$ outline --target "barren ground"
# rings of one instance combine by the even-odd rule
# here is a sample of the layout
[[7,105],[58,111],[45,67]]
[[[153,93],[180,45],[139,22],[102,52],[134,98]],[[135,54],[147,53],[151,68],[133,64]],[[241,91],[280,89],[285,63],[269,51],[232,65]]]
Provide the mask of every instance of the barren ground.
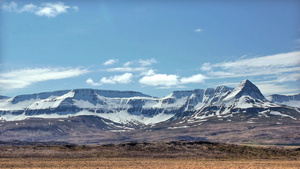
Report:
[[278,169],[289,168],[299,168],[300,164],[300,149],[298,148],[258,147],[205,142],[197,141],[198,142],[178,141],[169,141],[171,142],[135,143],[136,142],[102,145],[76,145],[72,144],[62,145],[39,143],[31,145],[0,145],[0,168],[158,168],[162,169],[167,168],[208,168],[212,169],[217,168],[243,168],[247,169],[262,168]]
[[179,168],[215,169],[219,168],[238,169],[255,169],[259,168],[278,169],[297,169],[300,165],[300,161],[280,160],[219,160],[215,160],[192,158],[175,158],[177,159],[169,158],[154,158],[156,159],[148,158],[90,158],[76,159],[46,158],[4,158],[0,160],[0,168],[70,168],[68,169],[77,168],[123,168],[158,168],[162,169],[166,168],[170,168],[174,169]]

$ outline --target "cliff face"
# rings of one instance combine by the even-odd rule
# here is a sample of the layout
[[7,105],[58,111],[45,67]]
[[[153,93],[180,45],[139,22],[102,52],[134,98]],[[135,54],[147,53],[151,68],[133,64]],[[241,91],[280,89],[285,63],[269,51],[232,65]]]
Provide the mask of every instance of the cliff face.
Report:
[[[71,116],[88,115],[96,116],[108,119],[118,123],[129,123],[144,124],[157,123],[169,120],[173,120],[186,117],[191,118],[199,118],[203,119],[215,116],[227,116],[233,113],[252,111],[262,112],[281,106],[278,104],[270,102],[264,97],[256,86],[248,80],[244,80],[234,90],[225,86],[220,86],[215,88],[188,90],[190,91],[173,91],[170,95],[160,98],[152,97],[138,92],[130,91],[115,91],[87,89],[79,89],[49,92],[27,95],[22,95],[11,98],[4,98],[0,100],[0,118],[7,121],[22,120],[33,117],[46,118],[63,118]],[[275,95],[271,98],[276,99],[280,98],[284,101],[289,99],[293,96],[285,97]]]
[[159,98],[152,97],[138,92],[126,91],[109,91],[89,89],[77,89],[18,96],[11,98],[0,98],[0,140],[7,141],[17,140],[26,141],[63,141],[82,144],[107,143],[129,141],[153,141],[189,139],[194,140],[206,140],[220,142],[243,143],[256,142],[254,143],[299,144],[300,109],[294,106],[288,106],[281,104],[291,100],[297,101],[298,96],[282,96],[274,95],[272,101],[268,101],[254,84],[246,79],[234,89],[223,86],[213,88],[184,91],[174,91],[170,95]]

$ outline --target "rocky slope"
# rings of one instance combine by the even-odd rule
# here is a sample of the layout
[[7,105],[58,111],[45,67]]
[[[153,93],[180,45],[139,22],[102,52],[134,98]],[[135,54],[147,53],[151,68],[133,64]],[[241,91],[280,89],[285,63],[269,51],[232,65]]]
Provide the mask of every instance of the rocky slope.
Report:
[[63,141],[86,144],[91,143],[105,143],[136,140],[140,141],[175,140],[204,140],[226,142],[252,142],[271,143],[300,144],[300,109],[295,106],[287,106],[274,99],[270,101],[263,96],[258,88],[250,80],[245,80],[234,89],[223,86],[213,88],[184,91],[174,91],[170,95],[160,98],[152,97],[138,92],[126,91],[109,91],[89,89],[77,89],[18,96],[11,98],[0,98],[0,140],[47,141]]

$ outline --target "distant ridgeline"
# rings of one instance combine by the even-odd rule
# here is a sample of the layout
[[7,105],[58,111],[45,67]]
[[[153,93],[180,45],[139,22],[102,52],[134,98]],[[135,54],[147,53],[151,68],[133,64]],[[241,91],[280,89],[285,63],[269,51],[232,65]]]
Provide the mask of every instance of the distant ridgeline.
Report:
[[[119,132],[136,131],[142,129],[148,128],[147,131],[152,131],[154,127],[160,126],[160,129],[173,130],[181,130],[199,126],[213,122],[223,123],[227,123],[231,121],[242,122],[249,124],[269,123],[275,125],[299,122],[300,116],[299,110],[300,102],[300,94],[292,95],[273,95],[265,97],[255,85],[248,80],[244,80],[234,89],[224,86],[219,86],[215,88],[189,90],[187,91],[174,91],[170,95],[159,98],[132,91],[117,91],[86,89],[79,89],[58,91],[16,96],[11,98],[0,96],[0,118],[2,125],[9,125],[0,130],[0,138],[4,137],[13,138],[9,133],[13,133],[12,131],[21,129],[28,132],[42,132],[55,130],[59,135],[67,137],[70,133],[64,128],[59,126],[63,124],[67,127],[71,127],[72,119],[84,118],[92,124],[85,124],[92,128],[95,127],[104,131],[115,133]],[[42,128],[35,128],[37,119],[43,119],[48,125],[44,124]],[[32,125],[27,127],[26,123]],[[57,124],[58,119],[61,124]],[[23,125],[23,129],[19,128]]]

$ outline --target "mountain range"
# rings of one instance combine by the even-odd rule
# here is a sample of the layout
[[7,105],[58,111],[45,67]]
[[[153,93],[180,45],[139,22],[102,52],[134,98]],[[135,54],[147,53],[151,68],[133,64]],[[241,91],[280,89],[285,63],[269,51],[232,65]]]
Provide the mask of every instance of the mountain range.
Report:
[[26,141],[64,141],[82,144],[96,144],[126,141],[134,141],[189,140],[205,140],[222,142],[245,143],[278,144],[300,144],[300,94],[290,95],[280,95],[276,94],[265,97],[260,91],[258,87],[248,80],[244,80],[235,89],[224,86],[219,86],[215,88],[199,89],[183,91],[175,91],[164,97],[153,97],[136,91],[121,91],[86,89],[75,89],[16,96],[11,98],[3,96],[0,97],[0,140],[7,141],[17,140]]

